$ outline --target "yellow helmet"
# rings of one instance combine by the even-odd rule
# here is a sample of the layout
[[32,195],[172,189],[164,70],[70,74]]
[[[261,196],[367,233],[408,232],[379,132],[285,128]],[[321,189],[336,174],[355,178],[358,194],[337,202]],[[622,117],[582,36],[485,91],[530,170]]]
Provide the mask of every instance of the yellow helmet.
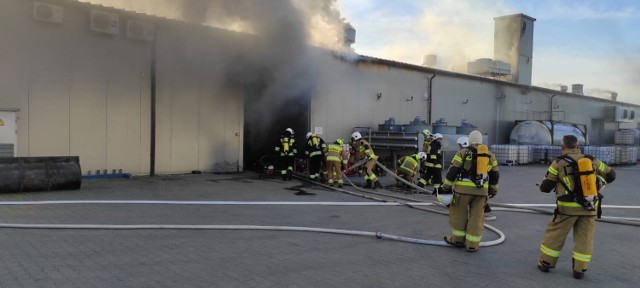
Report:
[[336,139],[335,143],[341,146],[345,145],[344,144],[343,140],[341,139]]

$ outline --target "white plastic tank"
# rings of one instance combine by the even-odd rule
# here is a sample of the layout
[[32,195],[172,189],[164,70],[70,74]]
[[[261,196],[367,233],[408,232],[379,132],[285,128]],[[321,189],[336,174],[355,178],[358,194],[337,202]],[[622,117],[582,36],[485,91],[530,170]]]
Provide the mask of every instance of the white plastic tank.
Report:
[[579,145],[586,145],[587,136],[583,125],[578,125],[566,123],[546,121],[539,121],[530,120],[517,123],[512,130],[510,136],[510,144],[527,145],[560,145],[563,136],[568,135],[574,135],[578,140]]

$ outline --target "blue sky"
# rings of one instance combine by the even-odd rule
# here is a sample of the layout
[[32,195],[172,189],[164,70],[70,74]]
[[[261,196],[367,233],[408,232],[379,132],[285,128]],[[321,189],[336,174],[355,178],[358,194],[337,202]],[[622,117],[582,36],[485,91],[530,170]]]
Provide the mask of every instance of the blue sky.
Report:
[[619,101],[640,104],[640,23],[640,1],[624,0],[615,1],[571,0],[419,0],[340,0],[341,15],[357,29],[357,38],[354,47],[356,53],[416,64],[421,64],[423,55],[431,53],[437,54],[440,68],[462,72],[467,61],[479,58],[493,58],[493,17],[518,13],[523,13],[537,19],[534,26],[533,85],[556,89],[561,85],[585,84],[585,95],[607,97],[612,90],[619,93]]

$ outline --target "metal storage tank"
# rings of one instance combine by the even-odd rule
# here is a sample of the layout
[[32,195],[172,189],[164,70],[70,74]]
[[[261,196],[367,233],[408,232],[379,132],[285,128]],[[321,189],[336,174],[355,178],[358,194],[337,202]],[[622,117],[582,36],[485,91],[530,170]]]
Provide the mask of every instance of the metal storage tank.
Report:
[[568,135],[573,135],[577,137],[579,145],[586,145],[587,143],[586,127],[583,125],[574,124],[552,121],[537,121],[530,120],[517,123],[510,133],[510,144],[535,145],[560,145],[563,136]]
[[456,134],[464,135],[468,135],[469,134],[473,131],[477,129],[477,127],[469,123],[467,119],[462,119],[461,125],[456,128]]
[[455,126],[448,126],[446,120],[443,118],[441,118],[434,123],[433,124],[433,129],[432,133],[449,134],[457,134],[456,131],[457,127]]

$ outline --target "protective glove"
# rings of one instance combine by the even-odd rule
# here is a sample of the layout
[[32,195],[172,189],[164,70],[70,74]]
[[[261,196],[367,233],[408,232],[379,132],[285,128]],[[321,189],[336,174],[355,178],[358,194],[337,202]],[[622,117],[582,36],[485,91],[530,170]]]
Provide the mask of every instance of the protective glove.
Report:
[[369,161],[374,159],[375,158],[371,155],[368,155],[367,158]]

